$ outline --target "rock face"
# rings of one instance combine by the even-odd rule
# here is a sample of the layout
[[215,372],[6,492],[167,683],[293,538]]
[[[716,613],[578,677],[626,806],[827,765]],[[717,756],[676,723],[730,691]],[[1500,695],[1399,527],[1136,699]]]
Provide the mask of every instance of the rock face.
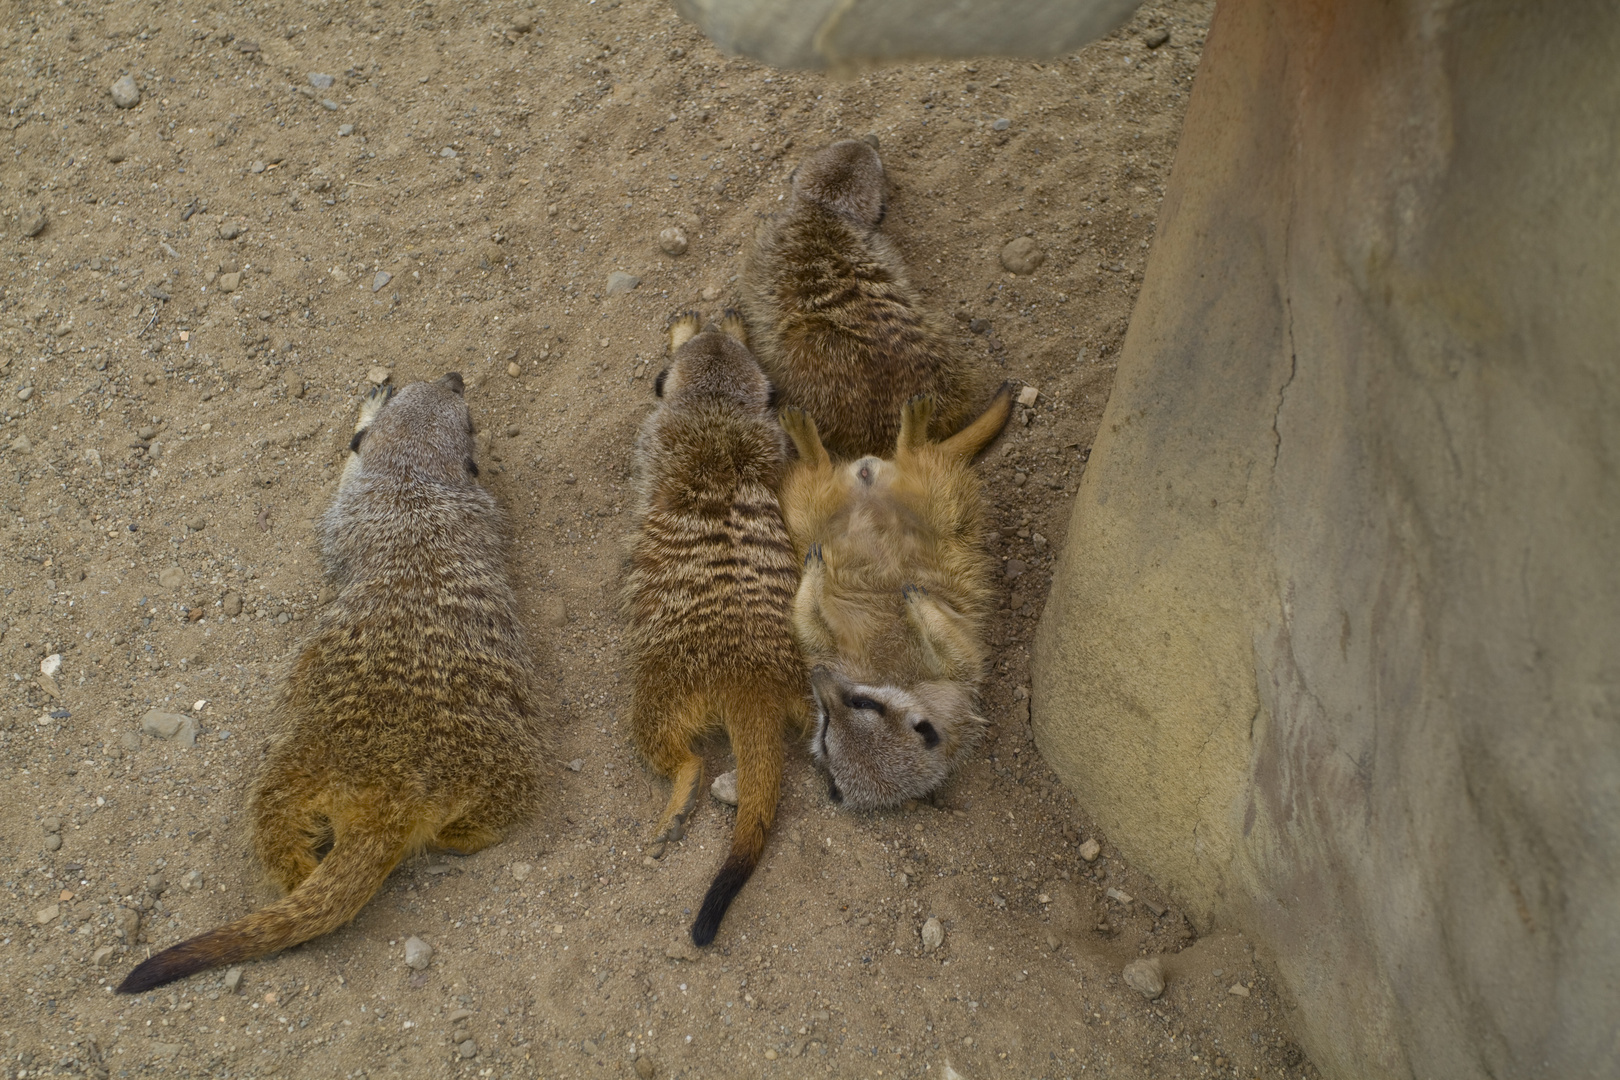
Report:
[[1620,108],[1620,16],[1600,3],[1565,9],[1493,3],[1462,8],[1433,0],[1295,5],[1225,0],[1214,17],[1153,251],[1037,641],[1032,714],[1039,745],[1130,860],[1159,876],[1200,924],[1233,923],[1267,942],[1293,997],[1311,1058],[1332,1078],[1620,1075],[1612,1018],[1620,1013],[1620,795],[1620,353],[1620,195],[1610,168]]
[[1044,57],[1065,54],[1112,31],[1134,12],[1140,0],[997,0],[990,2],[941,4],[936,0],[887,0],[883,3],[852,4],[844,0],[675,0],[678,13],[701,28],[725,52],[739,52],[779,68],[844,68],[868,66],[894,59],[1001,56]]

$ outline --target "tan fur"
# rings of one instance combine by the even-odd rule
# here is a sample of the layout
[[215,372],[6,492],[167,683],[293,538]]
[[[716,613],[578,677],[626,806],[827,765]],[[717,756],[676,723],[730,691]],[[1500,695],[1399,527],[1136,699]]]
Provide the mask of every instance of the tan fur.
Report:
[[811,749],[830,774],[832,796],[854,810],[888,806],[932,792],[977,742],[985,724],[975,711],[975,693],[987,659],[982,626],[991,609],[991,560],[984,547],[980,484],[970,460],[1000,432],[1010,411],[1010,389],[1004,385],[988,409],[969,426],[943,442],[930,439],[931,400],[922,396],[905,405],[892,459],[866,458],[835,464],[818,437],[818,426],[803,410],[784,411],[783,424],[801,455],[781,488],[784,513],[796,550],[806,562],[795,604],[795,629],[807,661],[819,715]]
[[[692,746],[707,732],[724,727],[737,760],[739,803],[734,845],[693,926],[694,941],[707,945],[727,905],[759,860],[778,800],[784,753],[783,719],[803,724],[808,713],[804,669],[793,635],[790,612],[799,573],[774,492],[785,454],[785,438],[770,412],[770,385],[740,338],[712,329],[699,334],[697,316],[688,313],[671,328],[672,361],[657,383],[663,401],[642,427],[637,449],[641,504],[626,585],[627,643],[633,682],[631,713],[636,744],[656,771],[672,780],[671,796],[657,826],[655,843],[680,838],[696,800],[704,769]],[[727,329],[740,332],[740,322],[728,316]]]
[[402,858],[429,845],[469,854],[493,843],[536,802],[546,741],[531,689],[531,664],[508,576],[503,517],[492,496],[477,483],[471,425],[458,373],[432,383],[415,383],[393,396],[381,387],[367,395],[335,500],[320,523],[320,539],[330,581],[339,590],[298,655],[277,711],[279,730],[253,795],[251,811],[257,852],[271,880],[289,895],[259,911],[158,954],[139,966],[119,990],[137,992],[199,970],[273,952],[331,931],[355,916]]
[[914,395],[930,394],[936,402],[928,433],[939,439],[954,433],[972,417],[985,389],[981,375],[919,301],[898,252],[879,228],[884,208],[884,174],[877,152],[865,142],[845,139],[812,154],[797,168],[788,207],[758,230],[744,275],[742,302],[760,364],[778,388],[780,406],[803,408],[816,422],[823,443],[833,454],[844,457],[886,453],[894,445],[901,409]]

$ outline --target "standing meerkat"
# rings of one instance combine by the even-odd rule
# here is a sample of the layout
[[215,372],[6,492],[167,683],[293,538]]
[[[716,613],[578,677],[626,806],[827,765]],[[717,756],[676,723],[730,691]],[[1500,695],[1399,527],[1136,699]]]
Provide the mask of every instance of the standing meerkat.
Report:
[[165,950],[137,966],[117,989],[137,993],[202,970],[272,953],[332,931],[355,917],[402,858],[431,845],[467,855],[495,842],[536,802],[546,738],[531,690],[531,662],[509,581],[503,517],[493,497],[478,484],[471,424],[459,373],[428,383],[413,383],[396,394],[379,387],[366,395],[335,499],[318,525],[327,578],[338,590],[298,655],[277,710],[279,730],[252,797],[251,814],[258,857],[285,897],[244,917]]
[[730,903],[749,878],[761,855],[778,801],[784,758],[784,718],[803,726],[808,714],[804,667],[794,640],[790,613],[799,572],[774,492],[785,456],[786,440],[772,413],[771,386],[748,349],[740,320],[728,314],[723,331],[699,332],[698,316],[688,312],[671,327],[672,362],[656,383],[660,404],[643,425],[637,444],[638,526],[626,579],[627,645],[633,673],[632,722],[637,746],[655,770],[672,780],[671,795],[657,827],[655,844],[680,838],[697,797],[704,767],[692,744],[717,726],[726,729],[737,764],[738,810],[732,846],[690,929],[698,946],[710,944]]
[[782,422],[801,456],[782,485],[782,506],[795,547],[804,559],[804,574],[795,600],[795,629],[810,672],[817,714],[811,752],[830,774],[829,796],[853,810],[885,807],[931,793],[978,743],[986,723],[974,710],[987,656],[982,630],[992,607],[992,561],[984,545],[980,485],[970,462],[1002,430],[1011,408],[1010,388],[1004,385],[987,410],[962,431],[940,442],[928,437],[933,403],[926,396],[911,400],[902,413],[893,459],[866,457],[843,464],[832,462],[812,418],[800,409],[784,412]]
[[743,279],[742,304],[759,362],[778,389],[782,406],[802,408],[815,420],[824,446],[844,458],[883,454],[894,446],[901,409],[914,395],[927,394],[936,402],[928,433],[936,439],[951,435],[972,417],[985,389],[979,371],[921,304],[898,252],[879,228],[885,211],[884,170],[876,150],[865,141],[842,140],[813,153],[796,168],[788,207],[758,230]]

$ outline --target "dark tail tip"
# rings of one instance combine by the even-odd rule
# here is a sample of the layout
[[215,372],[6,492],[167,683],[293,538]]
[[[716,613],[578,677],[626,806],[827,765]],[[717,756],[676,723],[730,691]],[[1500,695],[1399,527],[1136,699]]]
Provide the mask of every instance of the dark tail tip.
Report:
[[730,905],[750,877],[755,867],[755,860],[733,855],[728,857],[711,884],[691,928],[691,936],[694,944],[700,947],[708,946],[716,936],[721,922]]
[[217,966],[224,961],[205,946],[199,949],[198,944],[207,939],[206,934],[201,939],[195,938],[167,949],[147,959],[134,968],[116,989],[118,994],[134,994],[144,992],[203,970]]

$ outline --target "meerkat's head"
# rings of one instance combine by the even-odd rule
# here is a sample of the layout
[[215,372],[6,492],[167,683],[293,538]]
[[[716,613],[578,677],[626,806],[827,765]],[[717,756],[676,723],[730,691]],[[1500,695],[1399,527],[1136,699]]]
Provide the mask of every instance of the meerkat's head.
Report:
[[671,360],[655,381],[655,393],[666,404],[705,398],[720,398],[736,401],[766,414],[774,405],[775,390],[746,343],[746,333],[740,316],[728,309],[718,329],[712,325],[700,331],[698,315],[694,312],[683,313],[670,325]]
[[465,383],[457,371],[432,382],[414,382],[393,393],[380,387],[369,395],[362,412],[362,419],[349,448],[360,455],[366,472],[391,472],[419,479],[453,483],[467,482],[478,475],[471,417],[463,395]]
[[868,810],[897,805],[904,800],[927,795],[945,780],[959,756],[977,742],[985,722],[974,713],[971,689],[964,683],[944,681],[924,682],[911,687],[860,684],[820,664],[811,671],[811,684],[818,715],[811,748],[814,756],[829,773],[829,797],[849,809]]
[[860,140],[842,140],[817,151],[800,163],[793,176],[793,193],[795,198],[823,206],[875,228],[881,221],[885,212],[884,171],[878,152],[868,143]]

